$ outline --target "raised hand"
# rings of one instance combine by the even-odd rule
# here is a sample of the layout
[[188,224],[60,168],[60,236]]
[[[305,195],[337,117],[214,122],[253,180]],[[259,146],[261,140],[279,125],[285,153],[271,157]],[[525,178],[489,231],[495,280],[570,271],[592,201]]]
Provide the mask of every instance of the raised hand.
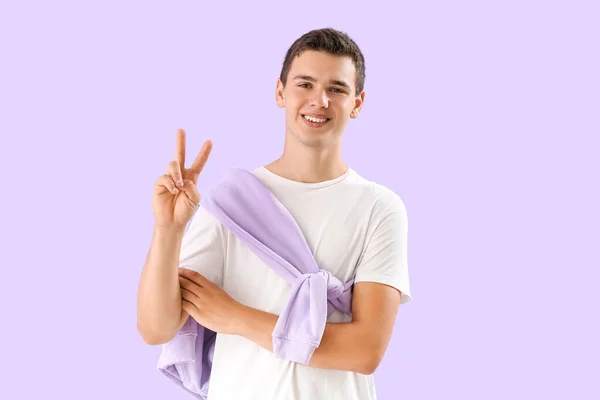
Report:
[[212,149],[212,142],[207,140],[190,168],[185,168],[186,134],[182,128],[177,131],[176,142],[175,159],[168,164],[167,172],[158,178],[154,187],[152,206],[156,225],[161,227],[174,228],[184,228],[193,215],[200,201],[200,195],[197,189],[197,181],[207,161]]

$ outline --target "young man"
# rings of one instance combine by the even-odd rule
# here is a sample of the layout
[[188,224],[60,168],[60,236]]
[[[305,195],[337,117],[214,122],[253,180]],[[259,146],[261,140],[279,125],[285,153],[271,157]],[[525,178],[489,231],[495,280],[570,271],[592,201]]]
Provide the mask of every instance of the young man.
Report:
[[202,325],[218,333],[216,342],[208,400],[240,399],[367,400],[376,398],[373,374],[384,355],[391,335],[399,305],[410,300],[407,254],[407,213],[401,198],[386,187],[367,180],[345,164],[341,156],[342,135],[349,119],[358,117],[364,102],[365,64],[360,48],[346,34],[332,29],[310,31],[298,39],[287,52],[276,89],[276,104],[285,110],[286,119],[284,151],[280,158],[252,171],[290,212],[300,227],[319,266],[344,282],[355,279],[352,297],[352,316],[336,311],[329,318],[320,344],[307,365],[274,358],[271,335],[291,287],[201,205],[196,183],[213,145],[208,140],[191,168],[185,168],[185,138],[183,130],[178,132],[176,158],[156,184],[152,203],[156,220],[152,243],[140,282],[138,305],[138,330],[148,344],[167,343],[190,316]]

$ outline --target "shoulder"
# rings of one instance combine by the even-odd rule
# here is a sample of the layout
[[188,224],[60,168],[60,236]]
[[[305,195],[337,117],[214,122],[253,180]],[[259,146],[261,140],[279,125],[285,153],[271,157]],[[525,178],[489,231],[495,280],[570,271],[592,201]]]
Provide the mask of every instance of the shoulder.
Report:
[[376,181],[367,179],[355,173],[356,177],[354,184],[361,188],[367,196],[371,205],[371,214],[380,220],[389,216],[405,218],[407,217],[407,209],[403,198],[395,191],[383,184]]
[[390,213],[401,214],[406,215],[407,212],[405,204],[403,200],[400,195],[384,185],[373,182],[374,190],[377,194],[378,206],[382,208],[385,213]]

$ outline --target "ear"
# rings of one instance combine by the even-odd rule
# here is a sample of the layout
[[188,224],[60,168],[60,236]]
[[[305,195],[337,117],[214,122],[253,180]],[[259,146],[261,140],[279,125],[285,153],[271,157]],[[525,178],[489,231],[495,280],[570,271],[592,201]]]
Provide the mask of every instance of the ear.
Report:
[[350,117],[354,119],[358,117],[364,103],[364,99],[366,94],[364,90],[359,94],[361,95],[356,96],[355,101],[354,107],[351,112]]
[[276,103],[278,107],[283,108],[285,107],[285,103],[284,86],[280,78],[277,79],[276,92]]

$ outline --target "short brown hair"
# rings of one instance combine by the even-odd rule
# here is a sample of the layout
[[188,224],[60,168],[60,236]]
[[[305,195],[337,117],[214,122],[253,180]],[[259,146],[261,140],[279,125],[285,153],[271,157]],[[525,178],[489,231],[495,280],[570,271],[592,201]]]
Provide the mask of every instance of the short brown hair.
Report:
[[357,44],[344,32],[339,31],[332,28],[324,28],[307,32],[295,41],[288,50],[285,57],[280,74],[280,79],[285,87],[288,75],[293,60],[303,52],[307,50],[323,51],[332,55],[351,57],[356,70],[356,91],[355,95],[360,94],[364,90],[365,74],[365,62],[363,54]]

